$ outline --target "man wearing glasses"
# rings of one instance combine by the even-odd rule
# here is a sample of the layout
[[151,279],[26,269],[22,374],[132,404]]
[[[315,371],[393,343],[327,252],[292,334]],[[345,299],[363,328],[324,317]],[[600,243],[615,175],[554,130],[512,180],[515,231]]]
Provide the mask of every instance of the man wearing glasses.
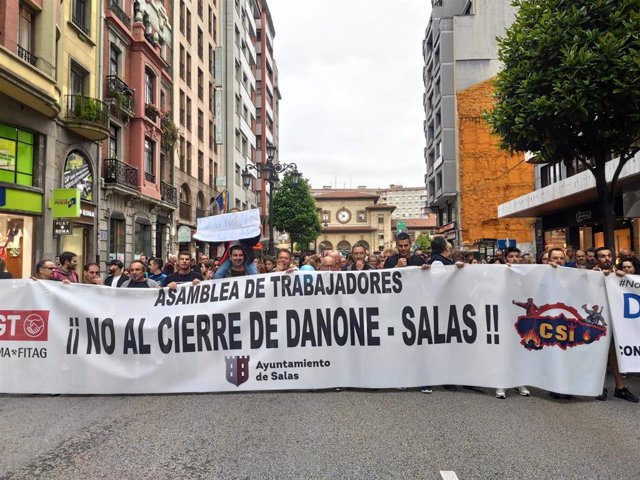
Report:
[[37,280],[52,280],[56,281],[59,280],[53,277],[53,273],[55,269],[55,265],[53,261],[48,259],[42,259],[36,264],[35,275],[32,279]]

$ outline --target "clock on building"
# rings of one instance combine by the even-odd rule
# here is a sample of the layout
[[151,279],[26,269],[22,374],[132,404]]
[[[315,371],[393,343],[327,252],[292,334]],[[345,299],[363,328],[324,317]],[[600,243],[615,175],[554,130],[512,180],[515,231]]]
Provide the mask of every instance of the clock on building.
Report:
[[339,222],[344,224],[349,222],[351,218],[351,213],[348,209],[344,208],[341,209],[337,211],[337,219]]

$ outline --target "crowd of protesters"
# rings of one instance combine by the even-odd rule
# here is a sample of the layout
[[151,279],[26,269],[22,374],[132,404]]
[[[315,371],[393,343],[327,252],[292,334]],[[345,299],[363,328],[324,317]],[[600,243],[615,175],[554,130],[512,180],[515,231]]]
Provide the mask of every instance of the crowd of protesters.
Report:
[[[607,274],[613,272],[617,275],[640,274],[640,260],[628,249],[620,249],[614,264],[611,249],[603,247],[598,248],[576,249],[572,244],[563,248],[549,247],[538,258],[513,246],[497,251],[492,255],[480,257],[477,252],[456,251],[444,237],[434,237],[429,253],[412,247],[410,236],[404,232],[396,236],[396,250],[368,251],[364,245],[356,243],[347,255],[335,250],[324,250],[320,255],[313,252],[296,256],[286,249],[280,250],[275,257],[254,258],[253,252],[248,252],[246,246],[237,242],[228,245],[223,256],[211,259],[207,254],[200,254],[197,258],[187,251],[169,255],[166,260],[141,255],[126,268],[122,261],[115,259],[106,262],[107,272],[103,278],[99,263],[90,262],[83,266],[82,283],[114,288],[151,288],[168,287],[174,290],[181,283],[197,284],[201,281],[237,276],[277,272],[312,271],[342,271],[365,270],[414,266],[429,269],[431,265],[454,265],[461,268],[468,264],[547,264],[553,267],[599,270]],[[62,252],[55,260],[43,259],[37,263],[33,279],[60,281],[67,284],[79,283],[77,255],[72,252]],[[632,402],[638,402],[638,398],[624,386],[624,376],[618,371],[615,353],[611,348],[609,359],[615,382],[614,396]],[[557,399],[571,399],[571,396],[550,392],[550,396]],[[515,389],[520,395],[529,396],[528,388],[522,386]],[[502,399],[506,398],[505,389],[496,389],[495,396]],[[425,386],[420,389],[424,393],[432,393],[432,387]],[[608,393],[605,388],[598,399],[605,400]],[[457,390],[457,386],[445,385],[444,389]],[[0,264],[0,273],[4,270],[4,265]]]

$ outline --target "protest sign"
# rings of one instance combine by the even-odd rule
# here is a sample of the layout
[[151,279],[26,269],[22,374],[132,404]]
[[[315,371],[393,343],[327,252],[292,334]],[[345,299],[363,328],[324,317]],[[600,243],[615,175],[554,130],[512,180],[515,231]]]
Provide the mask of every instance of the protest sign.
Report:
[[198,218],[197,223],[197,231],[193,236],[196,240],[208,242],[223,242],[256,237],[261,234],[260,214],[258,209],[254,209],[243,211],[235,212],[213,216]]
[[605,307],[600,322],[586,320],[594,305],[606,305],[603,275],[597,272],[537,266],[470,265],[464,268],[434,266],[425,272],[417,268],[344,272],[304,272],[240,277],[180,286],[176,292],[168,289],[118,289],[87,285],[66,285],[56,282],[21,280],[5,281],[0,296],[0,393],[75,393],[98,394],[235,391],[287,389],[316,389],[338,387],[383,388],[452,384],[507,388],[526,384],[566,394],[597,395],[602,389],[610,337],[610,315]]
[[606,287],[611,314],[613,318],[614,334],[619,370],[623,372],[640,372],[640,275],[627,275],[623,277],[618,277],[614,275],[609,275],[606,280]]

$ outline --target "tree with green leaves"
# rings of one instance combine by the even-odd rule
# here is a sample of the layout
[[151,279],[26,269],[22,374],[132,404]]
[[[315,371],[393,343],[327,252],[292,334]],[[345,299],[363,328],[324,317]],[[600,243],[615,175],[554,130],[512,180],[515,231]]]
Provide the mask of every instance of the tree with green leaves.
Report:
[[[624,166],[640,148],[640,0],[515,0],[513,4],[519,8],[514,22],[499,42],[499,59],[505,64],[495,80],[496,106],[486,117],[493,130],[501,139],[502,147],[512,151],[531,151],[537,164],[576,163],[594,175],[603,220],[606,245],[613,249],[615,222],[614,201],[618,179]],[[605,165],[610,158],[618,158],[613,175],[607,180]]]
[[414,243],[416,247],[417,248],[422,249],[425,253],[431,249],[431,238],[428,234],[421,233],[421,234],[417,236]]
[[301,179],[297,182],[293,182],[291,175],[286,174],[282,180],[280,188],[273,193],[273,224],[277,230],[289,233],[292,247],[295,241],[301,245],[306,246],[315,241],[321,231],[320,219],[316,208],[316,204],[310,190],[310,185],[306,179]]

